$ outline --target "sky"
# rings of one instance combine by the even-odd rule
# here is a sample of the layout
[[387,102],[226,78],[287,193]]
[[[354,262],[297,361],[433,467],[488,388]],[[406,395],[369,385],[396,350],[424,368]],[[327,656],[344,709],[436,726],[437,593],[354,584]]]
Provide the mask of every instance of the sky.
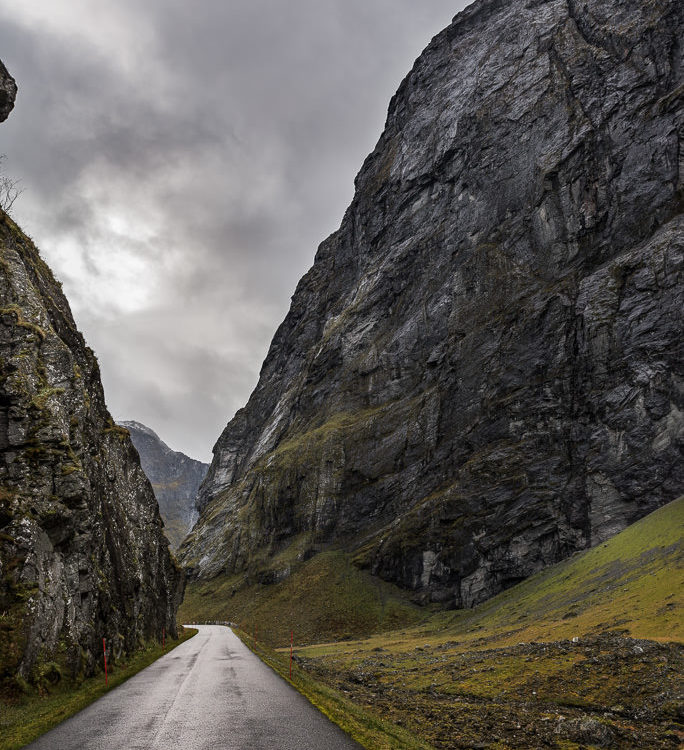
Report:
[[20,87],[14,111],[0,129],[2,168],[24,188],[12,212],[62,283],[79,328],[99,358],[108,406],[115,419],[143,421],[173,448],[206,462],[221,431],[252,392],[273,334],[287,312],[297,281],[311,266],[318,244],[337,229],[353,194],[353,179],[382,132],[389,100],[421,51],[467,2],[463,0],[147,0],[0,0],[0,57]]

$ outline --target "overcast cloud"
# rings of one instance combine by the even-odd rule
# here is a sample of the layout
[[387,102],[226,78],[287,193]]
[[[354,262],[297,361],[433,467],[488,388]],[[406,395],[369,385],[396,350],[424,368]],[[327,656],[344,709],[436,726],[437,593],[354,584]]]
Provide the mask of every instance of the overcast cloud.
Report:
[[26,189],[12,211],[64,285],[77,322],[100,361],[108,405],[116,419],[135,419],[151,426],[172,447],[206,461],[224,425],[249,398],[272,336],[285,314],[298,279],[310,267],[318,244],[338,226],[353,193],[353,178],[380,135],[390,98],[420,52],[467,2],[453,0],[185,0],[0,0],[0,56],[20,86],[15,109],[0,130],[0,152],[8,155],[4,167]]

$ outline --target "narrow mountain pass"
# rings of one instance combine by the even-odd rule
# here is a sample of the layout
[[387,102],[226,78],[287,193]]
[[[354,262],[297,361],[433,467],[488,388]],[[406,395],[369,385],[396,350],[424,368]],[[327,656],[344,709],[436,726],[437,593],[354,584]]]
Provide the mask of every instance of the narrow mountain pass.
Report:
[[221,626],[197,626],[199,633],[134,677],[28,746],[33,750],[142,750],[178,748],[185,750],[272,750],[300,750],[324,748],[328,750],[357,750],[361,747],[326,718],[302,696],[267,667],[228,628]]

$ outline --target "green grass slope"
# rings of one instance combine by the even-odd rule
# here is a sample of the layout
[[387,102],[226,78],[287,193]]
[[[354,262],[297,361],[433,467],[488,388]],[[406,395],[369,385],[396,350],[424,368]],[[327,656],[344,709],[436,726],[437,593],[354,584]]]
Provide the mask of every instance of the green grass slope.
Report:
[[340,551],[326,551],[301,564],[290,577],[277,583],[269,584],[250,583],[240,576],[219,577],[207,582],[189,582],[178,616],[181,622],[231,621],[240,625],[246,632],[257,633],[258,640],[276,646],[289,643],[291,630],[295,633],[296,642],[303,643],[364,637],[373,633],[424,621],[429,612],[412,603],[407,593],[354,567],[348,555]]
[[484,637],[487,642],[510,643],[526,640],[554,640],[617,629],[636,638],[684,642],[684,619],[681,612],[684,599],[684,496],[654,512],[606,542],[543,571],[470,612],[458,612],[436,618],[434,624],[449,629],[465,630],[469,641]]
[[684,671],[684,624],[681,611],[684,604],[684,497],[646,517],[602,545],[549,568],[471,611],[438,612],[422,623],[355,642],[320,644],[296,650],[300,665],[314,679],[327,685],[374,715],[398,725],[435,748],[571,748],[604,747],[627,748],[672,748],[682,746],[681,677]]

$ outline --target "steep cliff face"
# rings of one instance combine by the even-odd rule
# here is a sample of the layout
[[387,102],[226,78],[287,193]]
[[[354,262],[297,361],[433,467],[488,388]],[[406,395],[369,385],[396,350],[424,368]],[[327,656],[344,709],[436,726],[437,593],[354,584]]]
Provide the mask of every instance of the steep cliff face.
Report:
[[0,210],[0,688],[11,689],[19,683],[59,679],[60,668],[76,676],[89,673],[101,663],[102,639],[106,637],[111,660],[136,648],[141,641],[176,631],[176,611],[183,594],[183,575],[169,553],[154,495],[126,430],[115,425],[105,405],[97,361],[79,333],[61,289],[35,247],[6,214]]
[[153,490],[143,472],[127,431],[115,425],[106,409],[97,361],[77,330],[62,291],[31,242],[5,214],[0,212],[0,559],[0,611],[5,613],[0,623],[0,680],[39,679],[42,665],[55,659],[74,674],[88,673],[100,662],[103,636],[107,639],[113,657],[135,649],[142,640],[161,636],[162,627],[174,634],[176,611],[182,597],[182,575],[170,556]]
[[9,73],[1,60],[0,63],[0,122],[5,121],[12,110],[14,106],[17,90],[16,82]]
[[574,551],[599,542],[682,492],[682,242],[682,3],[671,0],[482,0],[465,9],[425,50],[391,102],[384,133],[356,179],[356,193],[339,230],[319,246],[314,265],[298,285],[289,314],[276,333],[253,395],[220,436],[199,499],[200,520],[181,550],[181,562],[200,578],[241,570],[267,581],[282,574],[278,560],[304,558],[333,543],[356,551],[356,562],[380,576],[416,590],[418,598],[467,607]]
[[199,487],[207,472],[208,465],[169,448],[154,431],[139,422],[125,421],[119,424],[130,432],[131,439],[140,456],[141,465],[152,485],[164,523],[164,530],[172,549],[176,550],[197,520],[195,501]]

